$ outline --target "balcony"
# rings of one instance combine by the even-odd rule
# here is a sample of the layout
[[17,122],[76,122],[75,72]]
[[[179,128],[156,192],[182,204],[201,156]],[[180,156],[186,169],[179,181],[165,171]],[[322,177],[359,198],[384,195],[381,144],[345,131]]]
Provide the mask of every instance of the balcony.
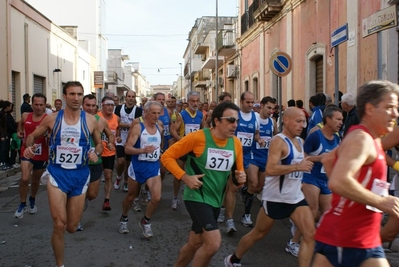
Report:
[[[209,56],[205,61],[202,66],[202,69],[210,69],[215,70],[216,58],[215,56]],[[223,62],[224,58],[223,56],[218,56],[218,58],[217,63],[219,67]]]
[[107,71],[107,81],[106,79],[105,83],[110,84],[117,84],[118,80],[118,76],[116,72],[114,71]]
[[218,54],[221,56],[229,56],[235,53],[236,50],[234,30],[222,30],[218,33],[217,40],[217,44]]
[[200,71],[197,71],[194,75],[193,87],[195,88],[199,87],[201,88],[205,88],[207,85],[207,81],[211,80],[210,79],[210,71],[208,70],[204,70]]
[[270,21],[274,16],[280,12],[283,6],[283,1],[279,0],[260,0],[260,6],[254,11],[253,16],[256,21]]
[[209,48],[209,43],[207,42],[200,42],[202,43],[197,43],[193,48],[194,55],[195,54],[204,54],[206,53],[208,48]]

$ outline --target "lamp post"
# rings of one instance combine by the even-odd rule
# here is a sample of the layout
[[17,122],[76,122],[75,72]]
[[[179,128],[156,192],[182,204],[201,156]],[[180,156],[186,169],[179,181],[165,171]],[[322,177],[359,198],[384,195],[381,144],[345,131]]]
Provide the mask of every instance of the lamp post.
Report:
[[192,53],[191,40],[189,37],[187,40],[189,43],[189,80],[190,78],[189,85],[189,91],[192,91],[191,76],[191,67]]
[[180,64],[180,99],[182,99],[182,63],[178,63]]
[[219,87],[218,78],[218,46],[217,48],[218,42],[218,0],[216,0],[216,27],[215,48],[216,49],[215,52],[215,91],[216,95],[215,96],[215,100],[218,96],[218,91]]

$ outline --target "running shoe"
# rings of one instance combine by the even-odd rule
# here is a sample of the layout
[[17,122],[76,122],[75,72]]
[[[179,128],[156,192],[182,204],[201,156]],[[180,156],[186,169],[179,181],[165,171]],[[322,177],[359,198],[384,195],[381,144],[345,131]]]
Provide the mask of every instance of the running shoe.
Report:
[[251,227],[253,226],[253,223],[251,219],[251,215],[250,214],[246,214],[244,215],[243,215],[241,219],[241,223],[244,225],[242,226]]
[[141,212],[142,209],[141,208],[140,200],[139,199],[135,199],[133,202],[133,210],[137,212]]
[[226,222],[226,233],[230,234],[229,233],[237,232],[234,221],[231,217],[231,219],[228,219]]
[[121,189],[120,188],[121,178],[118,179],[117,177],[114,184],[114,189],[117,190]]
[[111,209],[109,201],[105,201],[103,204],[102,209],[102,211],[110,211]]
[[217,222],[222,223],[225,221],[225,216],[226,208],[221,208],[220,211],[217,221]]
[[29,204],[27,208],[27,211],[29,214],[33,214],[37,213],[37,206],[35,204],[35,198],[29,197]]
[[76,231],[83,231],[83,224],[82,226],[81,221],[79,221],[79,223],[77,227]]
[[179,208],[179,200],[177,198],[173,198],[172,201],[171,205],[171,209],[176,210],[180,209]]
[[286,251],[296,257],[298,257],[299,250],[300,246],[299,243],[294,242],[293,243],[291,239],[290,239],[285,248]]
[[17,210],[14,215],[15,218],[22,219],[24,215],[25,212],[27,212],[26,204],[20,204],[19,208]]
[[123,191],[128,192],[128,184],[129,183],[125,182],[123,184]]
[[146,238],[150,238],[153,237],[153,233],[151,228],[151,224],[147,222],[148,223],[143,223],[143,220],[140,220],[139,225],[141,227],[143,234]]
[[119,233],[124,234],[130,233],[129,232],[129,230],[127,226],[128,222],[127,221],[125,222],[120,221],[119,224]]
[[242,265],[239,263],[231,263],[231,259],[232,255],[227,256],[224,260],[224,266],[227,267],[239,267]]

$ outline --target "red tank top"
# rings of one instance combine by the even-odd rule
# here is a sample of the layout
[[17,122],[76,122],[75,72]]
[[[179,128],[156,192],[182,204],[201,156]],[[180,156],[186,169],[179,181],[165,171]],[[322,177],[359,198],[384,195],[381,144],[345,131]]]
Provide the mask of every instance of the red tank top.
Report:
[[[32,160],[39,161],[48,161],[49,153],[47,141],[45,136],[40,136],[42,137],[37,138],[35,142],[35,149],[34,151],[35,155],[32,159]],[[29,113],[25,121],[24,126],[24,134],[25,138],[32,133],[40,124],[42,121],[47,115],[45,113],[44,115],[40,121],[36,121],[36,122],[32,120],[33,115],[33,111]],[[26,148],[25,143],[25,139],[24,139],[23,143],[21,147],[21,155],[23,155],[24,151]]]
[[[381,245],[380,230],[380,225],[382,217],[382,213],[369,210],[365,205],[349,200],[333,193],[332,202],[332,208],[323,214],[316,232],[315,239],[320,242],[339,247],[364,248],[373,248]],[[361,166],[358,182],[362,184],[366,189],[371,190],[375,178],[386,182],[386,162],[384,152],[379,144],[374,139],[374,145],[377,152],[377,159],[370,164]],[[370,134],[364,126],[360,125],[356,125],[351,127],[350,131],[360,129]]]

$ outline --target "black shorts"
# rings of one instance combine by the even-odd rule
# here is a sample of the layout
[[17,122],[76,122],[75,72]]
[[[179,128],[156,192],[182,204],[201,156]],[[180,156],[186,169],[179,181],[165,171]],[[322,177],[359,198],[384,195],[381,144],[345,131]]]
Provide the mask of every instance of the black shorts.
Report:
[[193,222],[191,230],[198,234],[203,233],[203,230],[210,231],[219,229],[218,226],[217,219],[220,212],[220,208],[215,208],[205,203],[190,201],[184,201],[187,210]]
[[100,179],[101,175],[103,171],[103,167],[102,163],[98,163],[100,164],[89,164],[90,174],[90,183],[94,182]]
[[267,201],[263,201],[263,207],[265,212],[268,216],[269,217],[275,220],[289,218],[296,208],[302,206],[308,206],[308,204],[305,199],[304,199],[299,202],[295,204],[291,204],[276,202]]
[[29,159],[23,157],[22,156],[21,161],[29,161],[33,166],[33,170],[38,170],[45,169],[47,166],[47,161],[41,161]]
[[115,155],[111,156],[105,157],[102,157],[102,165],[104,170],[107,169],[112,170],[114,169],[115,159]]
[[118,146],[117,144],[116,149],[116,154],[117,158],[125,157],[126,161],[131,161],[131,157],[133,156],[126,154],[125,155],[125,150],[124,146]]

